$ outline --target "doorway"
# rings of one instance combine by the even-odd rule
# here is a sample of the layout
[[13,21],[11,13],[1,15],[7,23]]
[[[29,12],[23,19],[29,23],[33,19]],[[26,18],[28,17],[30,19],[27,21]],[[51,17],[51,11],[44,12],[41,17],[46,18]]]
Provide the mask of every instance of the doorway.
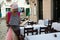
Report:
[[43,19],[43,0],[38,0],[38,11],[39,9],[38,14],[38,19]]
[[58,21],[60,20],[60,0],[53,0],[53,20]]

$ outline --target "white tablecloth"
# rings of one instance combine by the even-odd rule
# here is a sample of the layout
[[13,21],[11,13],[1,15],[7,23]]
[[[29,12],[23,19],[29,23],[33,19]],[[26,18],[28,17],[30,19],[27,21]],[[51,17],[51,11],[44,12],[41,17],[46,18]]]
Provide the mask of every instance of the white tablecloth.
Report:
[[[60,40],[60,33],[49,33],[51,34],[45,34],[39,35],[27,36],[26,35],[25,40]],[[56,37],[54,37],[55,34],[58,36]]]
[[40,20],[39,19],[38,24],[43,25],[44,25],[44,20]]
[[[44,25],[40,25],[36,24],[38,25],[32,25],[34,26],[28,25],[26,25],[25,28],[29,28],[34,27],[34,29],[38,29],[38,33],[40,29],[40,27],[48,27]],[[23,36],[24,34],[24,27],[20,27],[20,31]]]
[[60,23],[55,22],[53,23],[52,24],[52,28],[56,29],[56,30],[60,31]]
[[48,25],[48,21],[50,20],[46,19],[44,20],[40,20],[39,19],[38,24],[43,25],[49,26]]
[[50,20],[46,19],[44,21],[44,25],[48,26],[48,21]]

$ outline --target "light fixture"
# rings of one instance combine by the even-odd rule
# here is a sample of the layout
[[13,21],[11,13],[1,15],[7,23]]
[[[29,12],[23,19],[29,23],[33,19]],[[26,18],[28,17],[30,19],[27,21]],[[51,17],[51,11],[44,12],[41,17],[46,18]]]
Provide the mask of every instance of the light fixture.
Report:
[[29,3],[30,5],[29,0],[26,0],[26,2],[29,6]]
[[33,5],[36,6],[36,3]]

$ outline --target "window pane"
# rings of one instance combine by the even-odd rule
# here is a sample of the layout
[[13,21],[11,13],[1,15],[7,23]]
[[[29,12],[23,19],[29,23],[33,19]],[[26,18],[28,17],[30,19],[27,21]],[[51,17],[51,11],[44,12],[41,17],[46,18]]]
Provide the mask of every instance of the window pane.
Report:
[[11,11],[11,8],[6,8],[6,12]]
[[26,8],[26,16],[30,16],[30,8]]

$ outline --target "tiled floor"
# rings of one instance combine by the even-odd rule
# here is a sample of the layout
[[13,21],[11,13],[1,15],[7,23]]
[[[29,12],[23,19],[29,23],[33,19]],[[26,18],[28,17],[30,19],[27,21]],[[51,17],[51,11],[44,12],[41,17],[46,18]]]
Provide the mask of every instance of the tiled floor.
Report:
[[6,36],[7,29],[6,25],[5,20],[0,20],[0,40],[5,40],[5,36]]

